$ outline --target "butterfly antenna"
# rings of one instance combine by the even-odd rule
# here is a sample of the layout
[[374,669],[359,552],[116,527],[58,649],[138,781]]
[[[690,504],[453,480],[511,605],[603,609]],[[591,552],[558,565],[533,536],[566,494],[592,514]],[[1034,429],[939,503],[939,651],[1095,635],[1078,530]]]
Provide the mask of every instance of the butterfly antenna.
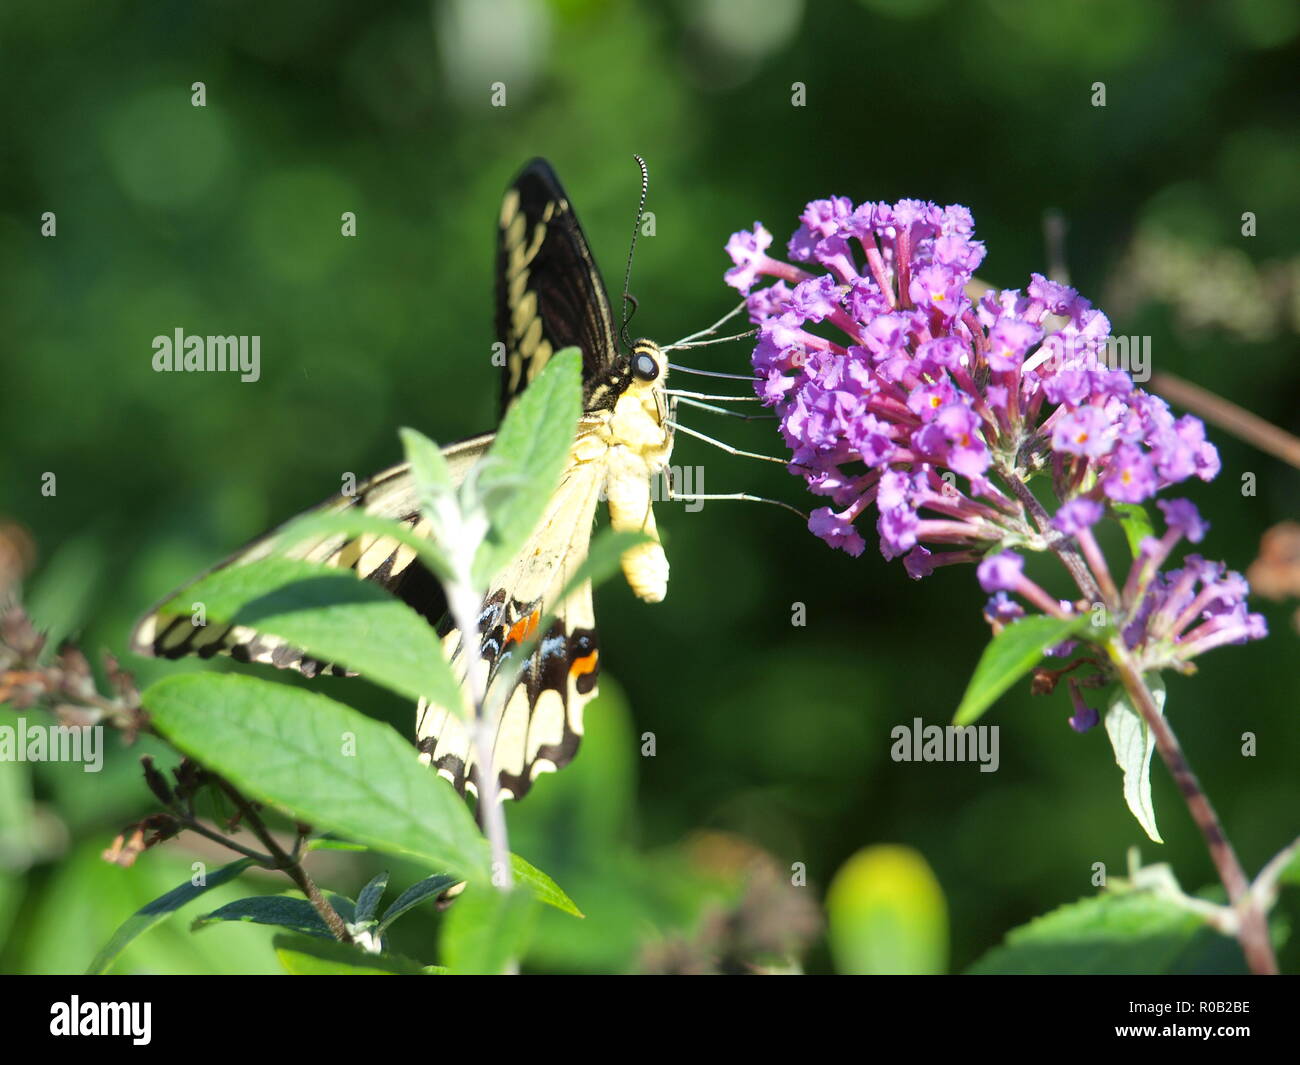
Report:
[[630,347],[627,330],[630,322],[637,308],[637,300],[630,295],[630,281],[634,252],[641,226],[648,194],[648,168],[643,158],[639,155],[633,155],[641,171],[642,177],[642,188],[626,267],[623,297],[624,313],[620,333],[620,337],[625,348]]

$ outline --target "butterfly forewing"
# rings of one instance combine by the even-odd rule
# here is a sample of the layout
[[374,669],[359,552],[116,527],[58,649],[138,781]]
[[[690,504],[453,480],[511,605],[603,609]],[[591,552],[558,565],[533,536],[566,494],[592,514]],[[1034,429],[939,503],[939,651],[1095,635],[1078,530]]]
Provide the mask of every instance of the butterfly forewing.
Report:
[[504,196],[498,230],[496,333],[506,349],[506,363],[502,377],[502,411],[530,383],[555,351],[572,345],[581,348],[587,409],[592,410],[593,388],[605,377],[617,355],[613,320],[606,291],[585,236],[566,195],[549,164],[538,158],[525,167]]

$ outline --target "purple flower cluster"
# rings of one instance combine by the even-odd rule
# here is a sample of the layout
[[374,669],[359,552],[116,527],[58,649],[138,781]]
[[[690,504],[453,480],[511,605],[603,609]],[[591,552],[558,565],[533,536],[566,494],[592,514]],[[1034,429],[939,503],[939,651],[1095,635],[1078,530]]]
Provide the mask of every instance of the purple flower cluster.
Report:
[[[1268,635],[1264,616],[1249,611],[1245,601],[1250,588],[1242,575],[1196,554],[1185,556],[1182,568],[1165,571],[1160,569],[1182,539],[1199,543],[1209,526],[1188,500],[1162,500],[1157,503],[1166,518],[1165,535],[1143,538],[1122,588],[1114,583],[1090,527],[1101,517],[1101,507],[1066,504],[1053,519],[1053,525],[1073,538],[1112,612],[1120,619],[1122,639],[1141,671],[1166,669],[1185,670],[1192,657],[1224,644],[1239,644]],[[1023,616],[1023,608],[1010,596],[1015,595],[1051,615],[1067,619],[1075,612],[1074,604],[1053,600],[1044,589],[1025,575],[1023,558],[1013,551],[1001,551],[982,560],[976,573],[983,589],[991,595],[984,616],[997,627]]]
[[[1209,481],[1219,470],[1218,456],[1196,417],[1175,418],[1164,401],[1137,388],[1127,371],[1107,366],[1109,321],[1074,290],[1035,274],[1026,290],[988,291],[976,303],[967,290],[985,253],[967,208],[913,200],[856,205],[839,197],[809,203],[788,246],[790,263],[768,256],[773,237],[761,224],[731,237],[729,283],[744,292],[759,338],[753,357],[759,397],[776,409],[795,471],[835,505],[815,511],[809,527],[828,543],[856,555],[865,547],[857,521],[875,503],[880,547],[887,558],[906,554],[909,573],[920,578],[942,563],[974,560],[995,545],[1031,536],[1011,484],[1045,469],[1052,474],[1059,498],[1138,503],[1193,475]],[[951,549],[935,555],[924,543]]]
[[[913,200],[858,205],[840,197],[808,203],[783,261],[768,254],[773,238],[761,223],[730,238],[728,282],[743,292],[758,338],[752,358],[759,398],[775,409],[792,458],[789,468],[834,504],[812,513],[809,528],[826,542],[857,556],[866,547],[858,522],[874,504],[879,542],[885,558],[903,556],[909,574],[920,579],[940,565],[977,561],[980,583],[992,596],[984,615],[996,629],[1024,615],[1026,605],[1065,619],[1097,603],[1105,607],[1108,635],[1140,669],[1186,669],[1191,658],[1209,648],[1264,636],[1264,619],[1247,611],[1245,579],[1197,556],[1187,556],[1182,569],[1160,570],[1181,538],[1197,544],[1207,527],[1189,501],[1160,501],[1168,531],[1143,542],[1122,589],[1112,577],[1091,528],[1118,504],[1144,504],[1161,490],[1194,476],[1209,481],[1220,471],[1218,454],[1195,416],[1174,417],[1165,401],[1140,389],[1126,370],[1115,367],[1108,319],[1074,290],[1035,274],[1025,290],[990,290],[973,299],[971,278],[986,254],[967,208]],[[1086,598],[1080,603],[1057,600],[1024,574],[1024,560],[1012,548],[1060,553]],[[1075,727],[1083,731],[1097,720],[1071,679]],[[1027,485],[1048,476],[1059,504],[1051,515]],[[1073,641],[1054,653],[1073,654]]]

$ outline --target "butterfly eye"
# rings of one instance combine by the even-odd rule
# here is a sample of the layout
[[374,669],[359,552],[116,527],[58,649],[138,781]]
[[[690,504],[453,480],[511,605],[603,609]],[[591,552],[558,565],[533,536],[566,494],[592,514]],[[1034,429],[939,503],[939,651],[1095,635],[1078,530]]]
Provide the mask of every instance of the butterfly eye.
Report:
[[643,353],[636,356],[633,362],[633,374],[642,381],[653,381],[658,377],[660,372],[658,364],[651,355]]

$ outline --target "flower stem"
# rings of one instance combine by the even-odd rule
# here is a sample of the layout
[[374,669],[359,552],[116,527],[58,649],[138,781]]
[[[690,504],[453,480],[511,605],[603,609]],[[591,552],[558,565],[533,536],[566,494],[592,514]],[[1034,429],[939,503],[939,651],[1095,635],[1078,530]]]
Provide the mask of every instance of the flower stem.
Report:
[[1168,721],[1161,712],[1127,649],[1117,640],[1112,640],[1107,648],[1121,683],[1153,735],[1162,759],[1174,778],[1193,818],[1204,838],[1212,860],[1239,919],[1236,935],[1251,972],[1257,974],[1278,974],[1278,967],[1269,937],[1266,916],[1251,891],[1248,879],[1214,809],[1191,768]]
[[216,778],[219,785],[240,810],[242,820],[265,847],[275,862],[275,867],[283,870],[303,893],[338,941],[351,944],[353,940],[342,918],[324,897],[299,860],[285,851],[276,840],[249,801],[236,789],[222,778]]
[[[1084,595],[1094,601],[1101,601],[1101,592],[1081,555],[1062,541],[1056,543],[1052,548],[1066,567]],[[1029,488],[1016,474],[1005,468],[999,472],[1018,499],[1032,514],[1041,532],[1047,534],[1051,532],[1050,516]]]

